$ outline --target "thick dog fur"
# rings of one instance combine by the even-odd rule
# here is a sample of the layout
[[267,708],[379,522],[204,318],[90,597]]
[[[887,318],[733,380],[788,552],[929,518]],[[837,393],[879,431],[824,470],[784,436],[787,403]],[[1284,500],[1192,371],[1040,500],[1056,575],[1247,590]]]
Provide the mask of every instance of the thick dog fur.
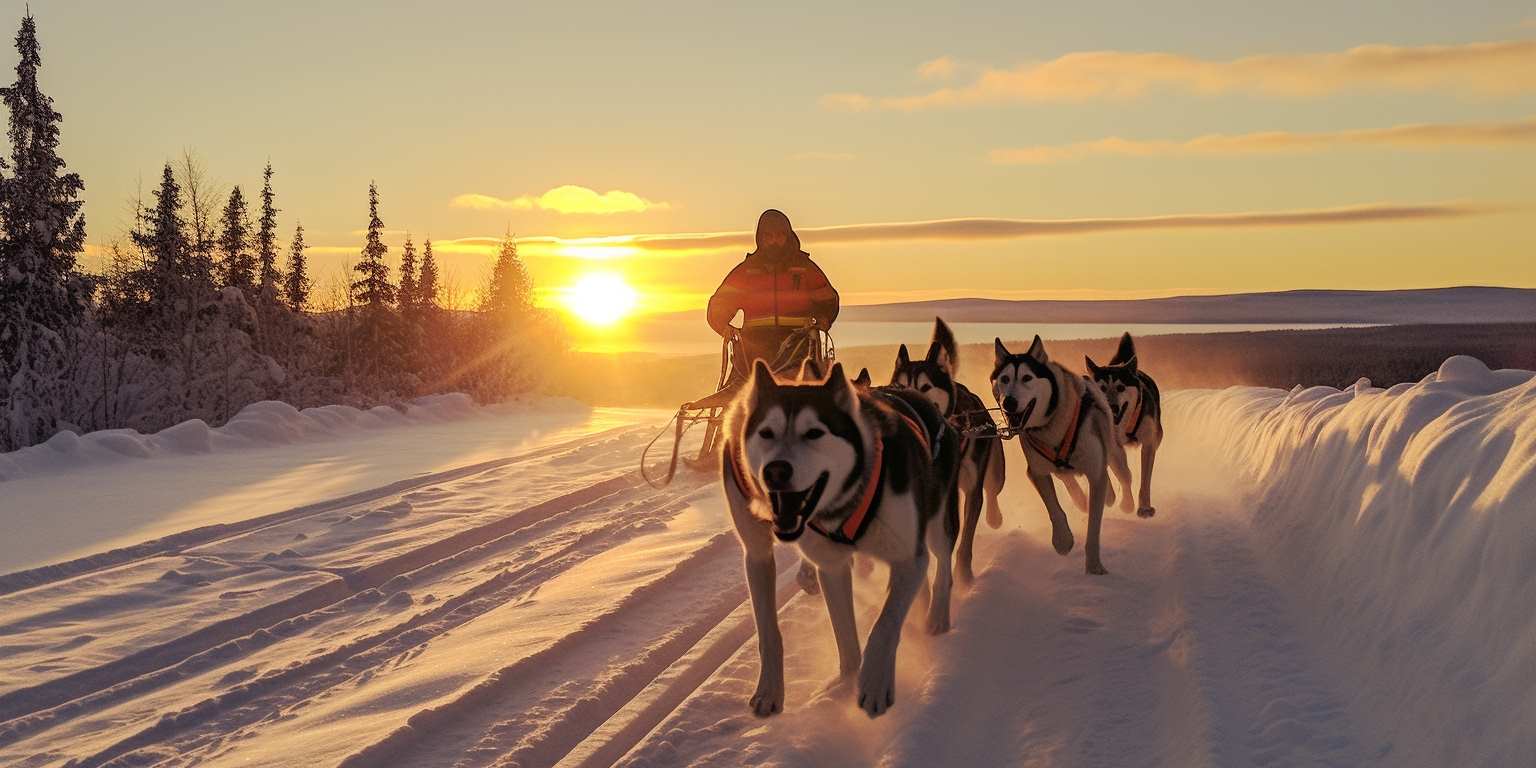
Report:
[[[746,577],[755,618],[761,667],[758,684],[748,703],[756,715],[767,716],[783,710],[783,644],[776,615],[774,538],[798,544],[803,559],[814,565],[839,652],[839,674],[826,690],[836,696],[855,686],[859,708],[874,718],[894,705],[895,663],[902,624],[927,575],[930,553],[938,562],[927,618],[927,630],[937,634],[949,630],[952,554],[958,521],[953,496],[958,460],[958,438],[931,404],[916,395],[893,401],[886,394],[856,389],[837,364],[822,382],[779,382],[761,362],[726,413],[722,483],[735,529],[743,545]],[[889,564],[890,577],[886,600],[861,652],[854,612],[851,564],[855,552]],[[882,443],[879,500],[869,512],[873,519],[853,544],[840,543],[817,531],[808,520],[825,530],[835,529],[859,507],[869,481],[877,437]],[[912,413],[919,429],[931,430],[927,445],[913,433]]]
[[994,368],[990,377],[994,395],[1014,429],[1027,431],[1047,446],[1061,445],[1070,423],[1085,397],[1091,401],[1079,424],[1076,443],[1063,466],[1056,463],[1021,435],[1020,443],[1027,462],[1027,474],[1044,502],[1052,527],[1052,543],[1058,554],[1069,554],[1075,543],[1067,518],[1056,494],[1052,476],[1062,476],[1070,492],[1075,488],[1077,475],[1087,479],[1089,489],[1085,505],[1089,518],[1085,551],[1087,573],[1101,575],[1107,573],[1100,556],[1100,536],[1104,505],[1114,500],[1108,477],[1112,465],[1118,475],[1123,467],[1126,474],[1124,451],[1115,432],[1107,399],[1081,376],[1050,360],[1041,339],[1037,335],[1026,354],[1013,354],[996,338]]
[[[1158,386],[1151,376],[1139,368],[1133,339],[1129,333],[1124,333],[1116,352],[1108,365],[1098,367],[1091,358],[1084,357],[1090,378],[1104,394],[1114,419],[1117,432],[1124,446],[1137,445],[1141,451],[1141,478],[1136,506],[1137,516],[1149,518],[1157,514],[1151,498],[1151,484],[1156,455],[1164,435],[1161,419],[1161,398]],[[1131,504],[1131,480],[1128,472],[1120,478],[1124,503],[1121,507],[1128,511]]]
[[910,358],[906,345],[901,345],[890,381],[892,386],[914,389],[932,401],[961,434],[961,464],[958,485],[964,497],[961,533],[956,552],[955,575],[960,584],[969,584],[973,579],[972,559],[976,527],[985,501],[988,526],[995,529],[1001,527],[1002,519],[998,498],[1006,479],[1005,452],[984,401],[954,378],[958,366],[956,341],[949,327],[941,318],[935,318],[933,336],[925,357],[915,361]]

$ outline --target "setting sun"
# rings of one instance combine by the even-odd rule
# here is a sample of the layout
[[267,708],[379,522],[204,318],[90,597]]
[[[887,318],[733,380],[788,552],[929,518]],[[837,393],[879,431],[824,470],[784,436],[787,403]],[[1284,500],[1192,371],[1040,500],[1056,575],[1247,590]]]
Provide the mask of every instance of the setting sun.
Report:
[[595,272],[583,275],[564,292],[563,305],[572,314],[587,324],[595,326],[610,326],[627,316],[634,308],[638,299],[637,291],[620,275],[610,272]]

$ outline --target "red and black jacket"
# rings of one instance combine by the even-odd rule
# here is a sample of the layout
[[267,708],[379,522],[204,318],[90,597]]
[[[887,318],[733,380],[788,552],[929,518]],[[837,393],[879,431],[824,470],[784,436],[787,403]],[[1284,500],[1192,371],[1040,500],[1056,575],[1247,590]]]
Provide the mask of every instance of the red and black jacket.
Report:
[[767,327],[801,328],[814,319],[819,328],[828,329],[839,314],[840,297],[825,275],[806,253],[797,250],[785,256],[750,254],[728,274],[709,302],[707,312],[709,326],[723,336],[738,310],[744,314],[743,329]]

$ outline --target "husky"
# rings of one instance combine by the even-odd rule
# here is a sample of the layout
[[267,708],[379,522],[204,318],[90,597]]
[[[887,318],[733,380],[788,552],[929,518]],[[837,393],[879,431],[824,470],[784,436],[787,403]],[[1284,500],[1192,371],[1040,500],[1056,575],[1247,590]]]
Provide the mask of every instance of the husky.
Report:
[[1124,451],[1115,433],[1107,399],[1083,377],[1050,360],[1038,334],[1025,354],[1013,354],[996,338],[994,369],[990,377],[994,396],[1005,414],[1011,430],[1018,433],[1027,464],[1027,474],[1044,502],[1052,525],[1052,545],[1059,554],[1069,554],[1075,541],[1064,511],[1057,498],[1052,476],[1062,476],[1069,490],[1076,486],[1075,477],[1086,477],[1089,488],[1085,506],[1089,517],[1086,545],[1086,569],[1089,574],[1106,575],[1100,554],[1100,533],[1105,503],[1114,501],[1108,475],[1112,467],[1127,474]]
[[958,484],[965,497],[961,534],[956,553],[955,577],[962,585],[973,582],[972,559],[975,534],[984,498],[989,528],[997,529],[1003,524],[998,498],[1005,481],[1005,461],[1002,441],[982,399],[955,379],[958,346],[951,330],[941,318],[936,318],[932,339],[924,359],[911,360],[906,344],[900,346],[890,384],[895,386],[915,389],[932,401],[961,435],[960,451],[962,459]]
[[[1149,518],[1157,514],[1151,499],[1151,481],[1156,454],[1163,438],[1160,392],[1155,380],[1139,368],[1133,339],[1128,332],[1122,335],[1117,350],[1108,365],[1100,367],[1085,355],[1085,362],[1090,377],[1105,396],[1124,445],[1139,445],[1141,450],[1141,477],[1136,512],[1139,517]],[[1122,479],[1121,487],[1128,506],[1131,495],[1129,475]]]
[[[857,704],[870,718],[884,714],[895,702],[895,662],[902,624],[927,575],[930,553],[938,564],[927,616],[927,630],[935,635],[949,630],[952,555],[959,512],[952,499],[958,464],[958,437],[931,403],[914,393],[884,393],[857,390],[837,363],[820,382],[779,382],[764,363],[757,362],[747,383],[727,411],[722,462],[722,484],[735,528],[744,548],[746,576],[756,625],[760,660],[759,682],[748,704],[759,717],[783,711],[783,647],[776,612],[774,542],[796,543],[804,559],[814,565],[839,652],[839,675],[825,690],[835,694],[856,683]],[[854,553],[884,561],[891,568],[886,600],[861,653],[854,613],[851,564]]]

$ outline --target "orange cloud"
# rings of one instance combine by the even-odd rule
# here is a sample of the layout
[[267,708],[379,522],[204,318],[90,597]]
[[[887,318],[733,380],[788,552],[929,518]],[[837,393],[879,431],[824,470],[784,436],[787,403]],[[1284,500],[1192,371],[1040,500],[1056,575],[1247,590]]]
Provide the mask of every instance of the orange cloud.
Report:
[[[1341,208],[1282,211],[1171,215],[1146,217],[1047,220],[978,218],[840,225],[797,229],[802,240],[810,246],[832,243],[995,240],[1034,237],[1080,235],[1130,231],[1297,227],[1458,218],[1499,212],[1492,206],[1451,203],[1416,205],[1371,205]],[[643,234],[587,238],[530,237],[518,239],[554,255],[597,248],[626,248],[653,252],[694,253],[751,248],[755,242],[751,231],[703,233]]]
[[833,94],[823,98],[823,106],[859,104],[901,110],[1011,103],[1063,102],[1135,98],[1163,89],[1204,95],[1243,92],[1274,96],[1312,97],[1365,88],[1405,91],[1445,90],[1484,94],[1507,94],[1536,90],[1536,39],[1421,46],[1366,45],[1338,52],[1262,55],[1212,61],[1175,53],[1106,51],[1074,52],[1046,62],[1032,62],[1010,69],[988,68],[967,85],[942,88],[918,95],[877,99],[858,93]]
[[953,77],[957,71],[958,65],[954,59],[948,56],[941,56],[923,63],[917,68],[918,76],[924,80],[947,80]]
[[1210,134],[1183,141],[1153,140],[1132,140],[1115,137],[1063,145],[1042,145],[991,150],[989,157],[994,164],[1046,164],[1094,156],[1127,156],[1131,157],[1265,154],[1323,151],[1343,147],[1396,147],[1416,149],[1432,149],[1444,147],[1482,147],[1536,144],[1536,117],[1516,121],[1445,124],[1407,124],[1387,128],[1324,132],[1260,132],[1234,135]]
[[830,93],[821,97],[820,103],[823,108],[833,111],[860,112],[868,110],[874,102],[870,97],[856,93]]
[[451,202],[452,206],[482,210],[508,209],[513,210],[546,210],[564,214],[600,214],[631,213],[670,208],[668,203],[650,201],[636,194],[621,190],[611,190],[601,193],[586,187],[575,185],[562,185],[535,196],[525,195],[509,199],[476,193],[467,193],[456,196]]

